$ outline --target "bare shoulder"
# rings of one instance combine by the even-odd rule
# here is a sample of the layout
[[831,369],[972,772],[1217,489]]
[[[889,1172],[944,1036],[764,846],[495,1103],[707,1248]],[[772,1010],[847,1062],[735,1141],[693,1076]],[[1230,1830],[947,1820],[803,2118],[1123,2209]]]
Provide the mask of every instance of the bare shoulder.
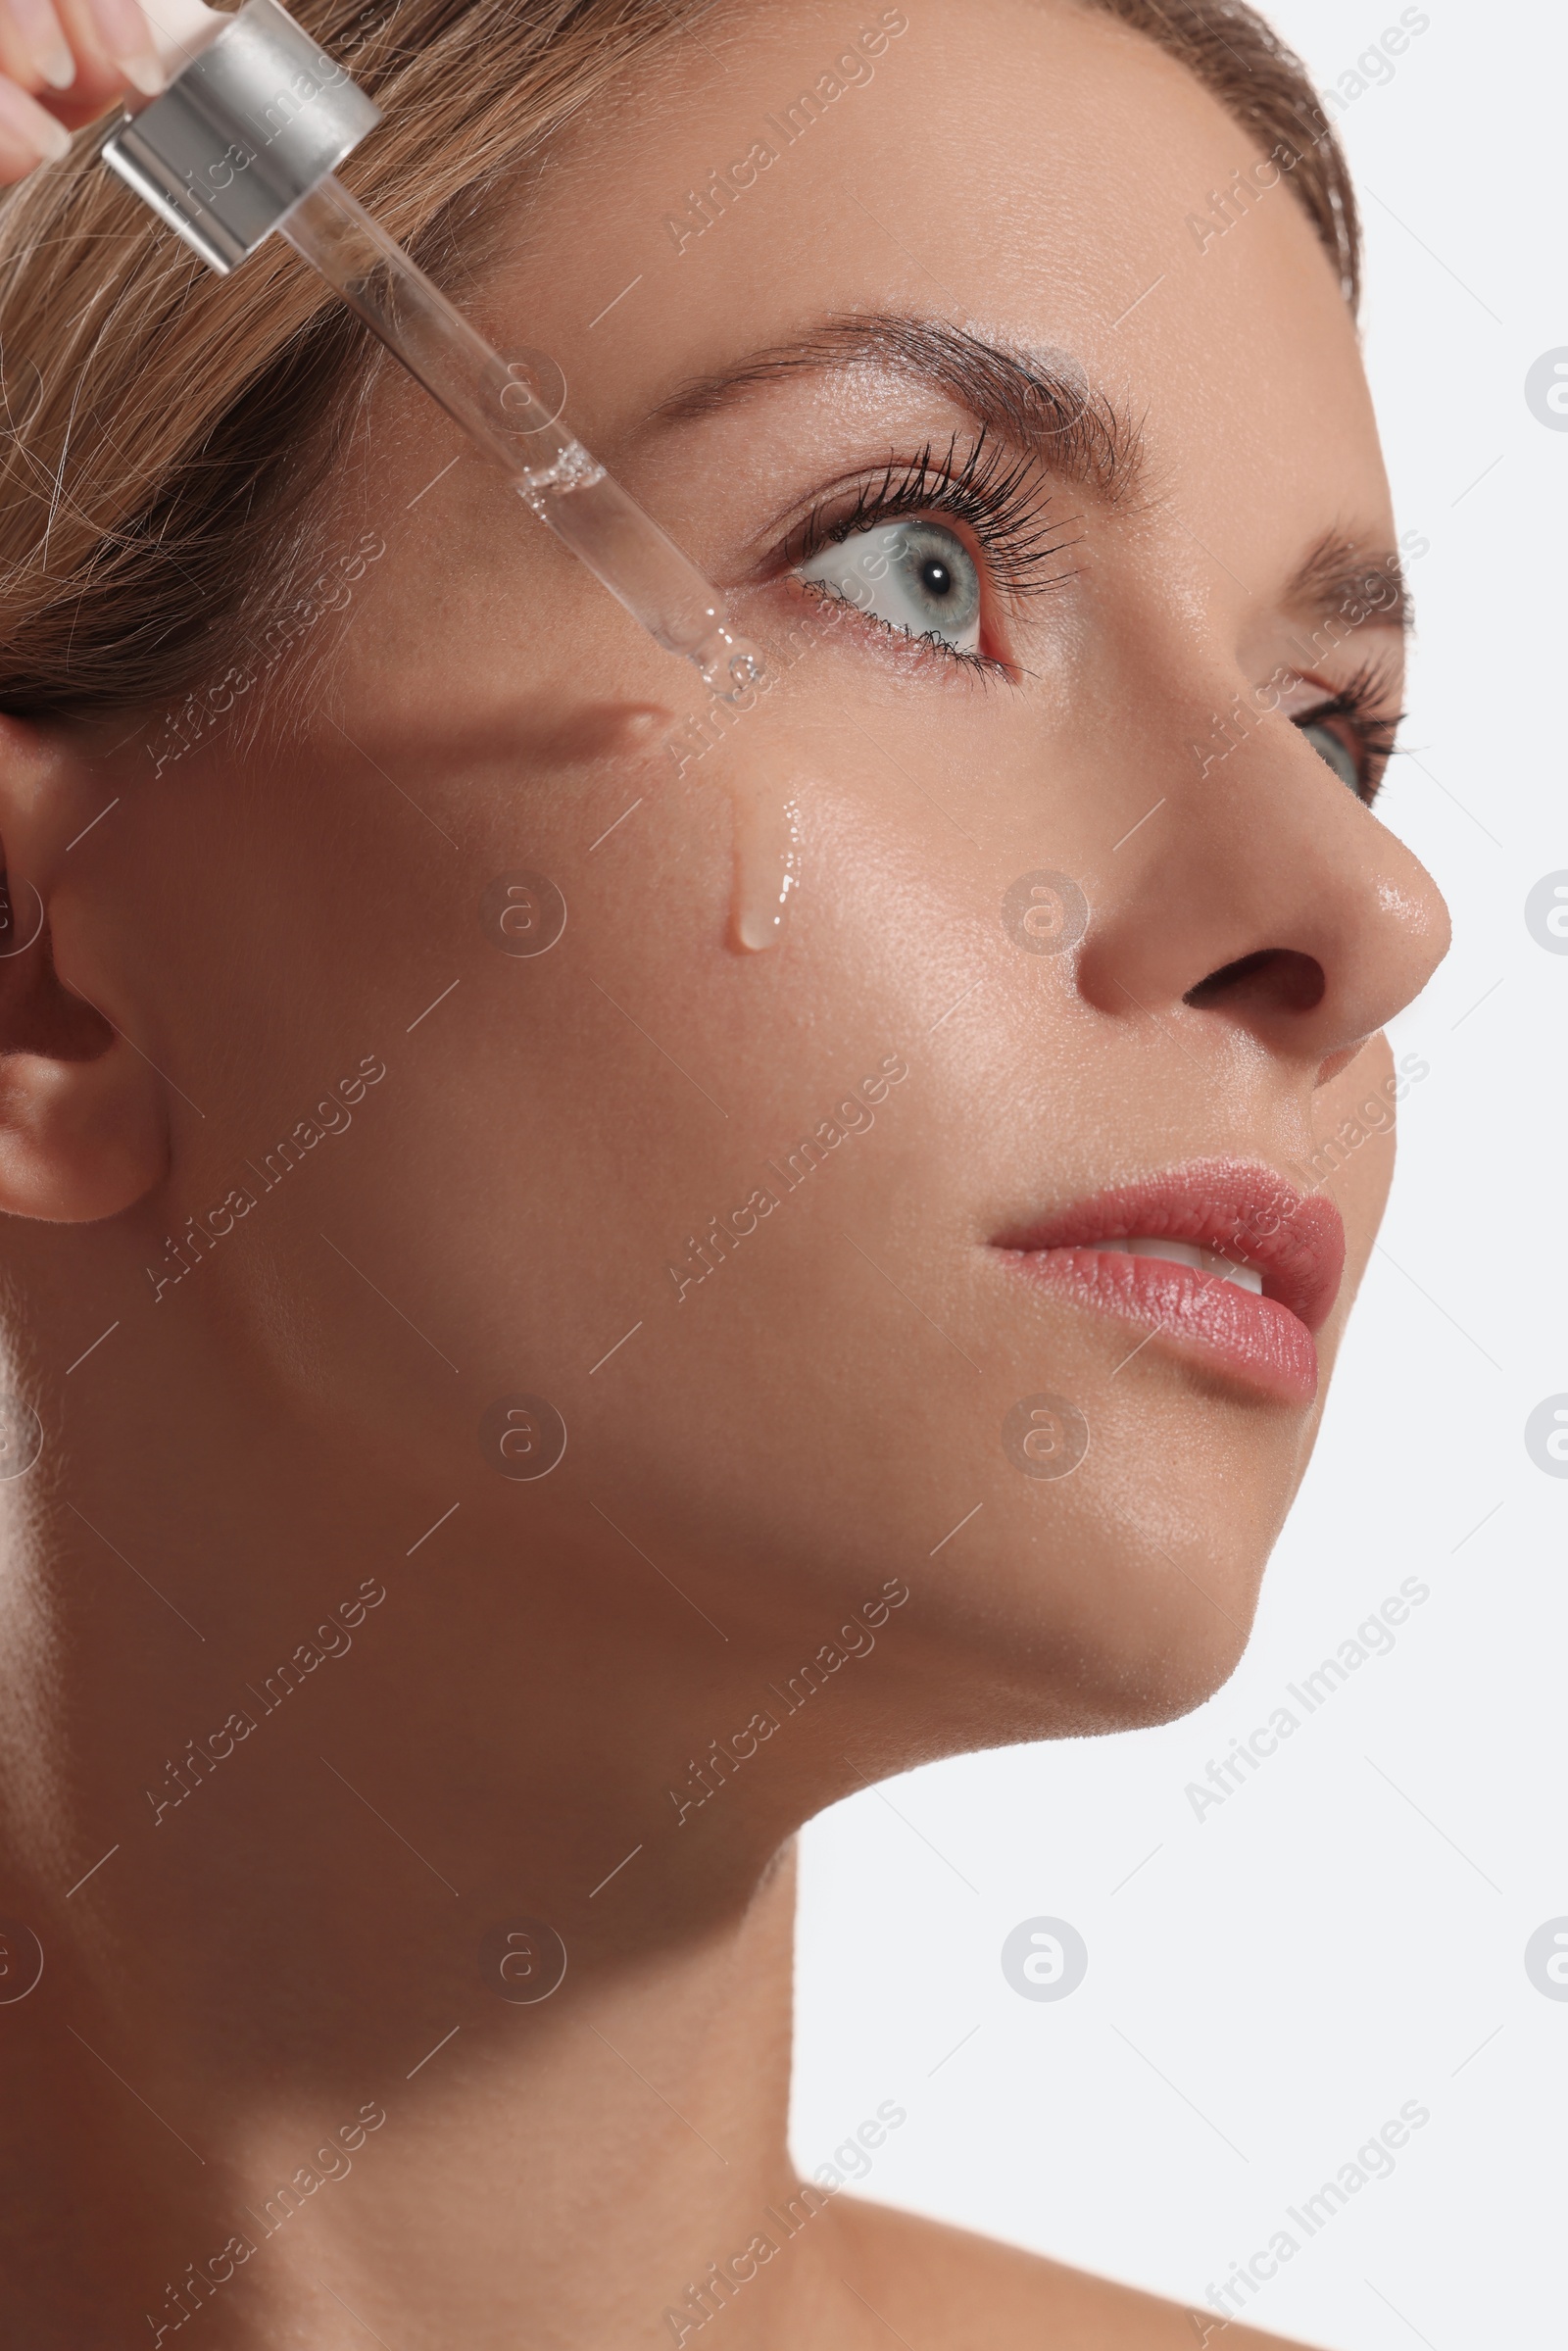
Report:
[[1281,2338],[1105,2279],[961,2229],[856,2199],[838,2205],[841,2248],[848,2254],[848,2283],[896,2333],[932,2351],[1039,2351],[1043,2343],[1057,2351],[1300,2351]]

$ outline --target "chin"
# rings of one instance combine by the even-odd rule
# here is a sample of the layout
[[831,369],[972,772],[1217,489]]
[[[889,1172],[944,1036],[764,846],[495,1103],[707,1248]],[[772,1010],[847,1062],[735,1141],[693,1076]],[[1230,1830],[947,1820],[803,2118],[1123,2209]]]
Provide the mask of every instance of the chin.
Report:
[[1186,1558],[1178,1568],[1163,1547],[1129,1542],[1112,1556],[1084,1556],[1078,1591],[1027,1597],[1031,1560],[1015,1556],[1009,1575],[1000,1562],[996,1582],[1010,1584],[1015,1605],[979,1611],[951,1605],[925,1617],[922,1717],[930,1734],[911,1762],[982,1747],[1105,1735],[1167,1724],[1211,1699],[1237,1670],[1250,1634],[1267,1549],[1210,1546],[1206,1567]]

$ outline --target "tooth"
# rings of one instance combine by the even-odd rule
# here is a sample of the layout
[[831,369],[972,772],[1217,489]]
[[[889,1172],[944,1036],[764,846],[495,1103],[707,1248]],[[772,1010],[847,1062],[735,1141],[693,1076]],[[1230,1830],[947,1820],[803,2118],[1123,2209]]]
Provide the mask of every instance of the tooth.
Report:
[[1204,1267],[1212,1274],[1231,1282],[1254,1295],[1262,1295],[1262,1278],[1260,1270],[1250,1265],[1238,1263],[1215,1252],[1204,1252]]
[[1135,1255],[1159,1258],[1191,1267],[1196,1270],[1203,1270],[1203,1252],[1194,1245],[1161,1237],[1136,1237],[1129,1241],[1130,1251]]

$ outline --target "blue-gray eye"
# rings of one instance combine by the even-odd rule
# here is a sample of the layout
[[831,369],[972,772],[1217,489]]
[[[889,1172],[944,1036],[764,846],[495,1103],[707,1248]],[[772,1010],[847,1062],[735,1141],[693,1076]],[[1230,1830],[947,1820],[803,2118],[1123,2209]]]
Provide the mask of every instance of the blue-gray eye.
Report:
[[981,582],[976,563],[957,535],[930,520],[900,520],[856,533],[819,551],[799,568],[802,580],[821,584],[861,611],[916,637],[934,636],[956,653],[977,653],[980,641]]
[[1306,722],[1298,725],[1298,730],[1348,788],[1360,799],[1363,795],[1362,778],[1359,763],[1354,753],[1332,729],[1322,723]]

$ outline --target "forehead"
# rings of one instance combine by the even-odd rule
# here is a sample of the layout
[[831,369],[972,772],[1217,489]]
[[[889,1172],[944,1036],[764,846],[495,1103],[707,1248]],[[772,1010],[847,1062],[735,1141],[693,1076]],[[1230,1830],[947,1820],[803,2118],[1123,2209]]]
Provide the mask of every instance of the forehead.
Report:
[[1356,340],[1333,269],[1286,178],[1207,92],[1152,42],[1073,0],[953,0],[905,8],[824,6],[730,7],[703,21],[585,108],[555,140],[531,188],[520,269],[573,372],[573,414],[619,429],[685,383],[825,316],[896,311],[942,318],[1014,346],[1070,351],[1110,397],[1134,413],[1183,499],[1235,505],[1240,491],[1273,502],[1280,530],[1309,539],[1344,508],[1376,516],[1387,501]]

